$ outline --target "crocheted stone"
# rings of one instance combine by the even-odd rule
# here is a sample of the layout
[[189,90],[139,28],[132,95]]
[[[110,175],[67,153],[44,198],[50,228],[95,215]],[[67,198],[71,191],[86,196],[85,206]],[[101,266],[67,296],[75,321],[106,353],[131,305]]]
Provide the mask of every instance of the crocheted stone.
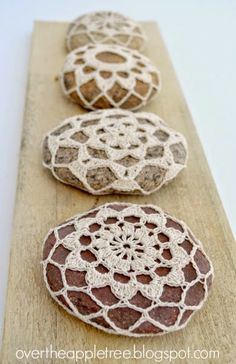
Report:
[[186,325],[195,312],[201,308],[207,297],[213,279],[213,268],[200,243],[185,223],[165,213],[158,207],[151,205],[142,205],[115,203],[109,203],[93,210],[76,216],[55,228],[50,230],[44,242],[43,255],[43,268],[45,283],[51,295],[66,311],[87,323],[110,333],[132,336],[158,335],[181,329]]
[[43,145],[43,165],[49,169],[56,178],[63,182],[97,195],[113,193],[134,194],[149,194],[157,190],[174,178],[186,166],[187,156],[187,146],[184,136],[171,129],[155,114],[146,112],[135,113],[119,109],[109,109],[102,111],[98,111],[72,117],[66,120],[46,135]]
[[88,45],[77,49],[68,54],[60,77],[62,89],[65,95],[71,100],[83,107],[91,110],[109,108],[113,107],[118,108],[134,110],[138,109],[143,106],[155,96],[160,90],[161,84],[159,71],[151,64],[150,60],[136,51],[123,47],[115,45],[109,45],[98,44],[94,45]]
[[91,43],[95,44],[99,43],[108,44],[115,44],[134,49],[141,50],[143,47],[145,41],[145,37],[142,29],[139,24],[124,15],[114,12],[101,11],[97,12],[88,13],[77,18],[69,27],[66,38],[66,44],[69,51],[88,44]]

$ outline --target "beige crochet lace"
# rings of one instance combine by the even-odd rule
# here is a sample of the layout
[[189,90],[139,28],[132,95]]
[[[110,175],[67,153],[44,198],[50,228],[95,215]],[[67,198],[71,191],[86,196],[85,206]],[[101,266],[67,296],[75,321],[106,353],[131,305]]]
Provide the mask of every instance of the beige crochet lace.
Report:
[[[153,98],[155,94],[159,93],[161,87],[160,72],[153,66],[148,58],[140,54],[139,52],[115,45],[109,45],[98,44],[94,45],[88,45],[75,50],[68,54],[60,77],[62,89],[65,95],[69,97],[82,106],[88,109],[93,110],[100,108],[97,105],[101,99],[105,98],[110,107],[121,108],[136,110],[140,108]],[[107,54],[111,57],[108,62],[105,61]],[[93,92],[88,95],[88,91],[92,88]]]
[[124,46],[128,48],[132,48],[141,50],[143,48],[145,37],[141,27],[135,21],[116,12],[110,12],[103,11],[97,12],[89,13],[79,17],[70,25],[66,38],[66,43],[68,50],[72,50],[78,47],[91,43],[115,44]]
[[[170,128],[155,114],[146,112],[133,113],[119,109],[108,109],[75,116],[67,119],[46,135],[44,143],[44,166],[50,169],[54,176],[61,181],[83,189],[93,194],[105,194],[115,192],[124,193],[149,194],[160,188],[174,178],[187,164],[187,144],[183,136]],[[62,178],[65,171],[68,179]]]
[[[78,215],[57,227],[49,231],[44,243],[44,252],[43,267],[45,283],[52,297],[70,313],[82,320],[92,325],[110,333],[134,336],[161,334],[177,330],[184,327],[192,314],[201,308],[207,297],[213,275],[213,267],[204,252],[201,244],[194,236],[186,224],[164,213],[160,208],[150,205],[111,203],[99,207],[87,213]],[[79,279],[68,283],[68,276],[72,274],[78,275]],[[79,304],[85,300],[89,302],[90,310]],[[144,327],[152,329],[149,333],[143,331]],[[127,321],[120,320],[124,312]]]

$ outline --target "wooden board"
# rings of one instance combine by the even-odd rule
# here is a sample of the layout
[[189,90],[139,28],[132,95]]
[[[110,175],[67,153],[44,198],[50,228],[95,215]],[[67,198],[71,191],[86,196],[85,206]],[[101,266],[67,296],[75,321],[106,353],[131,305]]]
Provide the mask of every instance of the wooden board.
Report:
[[[96,197],[57,182],[41,165],[41,154],[40,145],[43,135],[60,121],[76,113],[86,112],[72,104],[63,97],[56,77],[61,69],[66,53],[63,42],[67,23],[36,22],[33,36],[23,134],[22,140],[11,252],[2,354],[2,364],[13,364],[19,362],[14,355],[16,350],[46,349],[51,344],[54,349],[93,349],[94,344],[100,349],[132,349],[134,343],[139,348],[158,350],[205,349],[220,351],[220,363],[233,363],[236,359],[236,347],[234,341],[236,334],[235,300],[236,294],[235,284],[236,280],[235,265],[236,247],[201,146],[187,106],[158,28],[154,23],[143,23],[149,39],[147,49],[145,53],[162,72],[163,88],[160,96],[146,107],[146,110],[155,112],[165,119],[170,125],[184,134],[188,140],[190,152],[188,167],[177,179],[157,193],[147,197],[109,195],[111,196]],[[76,214],[106,202],[115,200],[142,203],[155,203],[171,214],[187,222],[198,237],[203,241],[206,252],[212,259],[215,269],[215,281],[209,299],[201,312],[197,313],[185,330],[164,336],[154,338],[136,339],[109,335],[87,325],[64,312],[50,297],[44,285],[40,263],[42,241],[49,228]],[[62,363],[75,362],[66,360],[45,360],[41,363]],[[180,363],[200,363],[192,359],[186,359]],[[117,362],[114,358],[100,362],[111,364]],[[136,363],[135,359],[119,361],[119,362]],[[154,362],[147,359],[140,359],[140,363]],[[25,360],[24,363],[34,363],[33,359]],[[210,359],[203,363],[216,362]]]

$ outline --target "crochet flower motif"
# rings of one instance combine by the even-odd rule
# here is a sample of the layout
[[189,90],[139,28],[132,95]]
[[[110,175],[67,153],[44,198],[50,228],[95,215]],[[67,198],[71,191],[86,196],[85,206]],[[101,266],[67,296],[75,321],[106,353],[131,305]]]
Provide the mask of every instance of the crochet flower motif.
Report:
[[[137,271],[145,269],[146,266],[150,268],[154,264],[155,258],[157,255],[154,246],[156,242],[154,237],[148,237],[147,231],[146,227],[134,228],[134,225],[125,222],[121,228],[115,225],[110,225],[109,230],[101,228],[99,232],[100,237],[96,239],[94,246],[97,247],[99,257],[106,265],[110,269],[122,270],[126,272]],[[108,240],[112,242],[111,245],[107,244]],[[113,254],[114,260],[110,259]],[[145,245],[142,241],[142,238],[146,243]]]
[[74,49],[85,45],[89,43],[118,44],[130,48],[142,50],[145,39],[142,29],[135,21],[118,13],[102,11],[100,12],[95,12],[86,14],[77,18],[69,27],[66,39],[67,48],[70,51]]
[[142,139],[146,137],[144,130],[137,130],[137,125],[129,123],[129,120],[124,120],[117,121],[115,126],[113,122],[107,125],[105,130],[102,134],[99,140],[101,142],[106,146],[108,146],[114,149],[120,149],[124,150],[135,149],[143,145]]
[[156,115],[147,112],[135,113],[118,109],[109,109],[105,111],[99,111],[73,117],[66,120],[58,127],[48,133],[44,140],[43,157],[44,166],[50,169],[55,177],[61,181],[95,194],[105,194],[113,192],[143,194],[150,194],[174,178],[187,164],[187,143],[182,135],[167,127],[163,121]]
[[171,217],[158,208],[150,205],[146,206],[116,203],[104,205],[90,212],[76,216],[58,227],[50,231],[44,242],[44,254],[43,258],[44,278],[48,289],[53,298],[69,312],[81,319],[108,332],[134,336],[159,334],[177,330],[185,326],[193,313],[201,308],[207,297],[213,275],[213,268],[200,243],[185,224]]

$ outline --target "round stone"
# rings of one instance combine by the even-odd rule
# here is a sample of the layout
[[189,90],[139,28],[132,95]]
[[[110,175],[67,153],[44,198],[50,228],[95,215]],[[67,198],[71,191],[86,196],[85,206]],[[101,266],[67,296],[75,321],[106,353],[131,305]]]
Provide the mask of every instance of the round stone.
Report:
[[193,314],[201,308],[206,299],[212,283],[213,273],[213,268],[200,243],[185,223],[165,213],[158,207],[151,205],[140,205],[114,202],[106,204],[88,212],[80,214],[50,230],[44,242],[43,253],[43,269],[46,285],[52,297],[68,312],[85,322],[110,333],[132,336],[159,335],[181,329],[187,324]]
[[76,116],[67,119],[61,124],[46,135],[43,145],[43,163],[45,167],[49,168],[54,176],[61,181],[96,195],[113,193],[134,194],[149,194],[157,190],[176,177],[179,172],[187,165],[187,144],[183,135],[170,128],[155,114],[146,112],[133,113],[129,111],[113,109],[103,110]]
[[143,48],[145,41],[145,37],[142,28],[138,23],[123,15],[115,12],[101,11],[97,12],[88,13],[77,18],[70,25],[67,33],[66,40],[67,49],[70,51],[85,45],[92,44],[117,44],[128,48],[140,50]]
[[159,93],[161,85],[160,74],[156,67],[150,61],[150,60],[136,51],[116,45],[91,44],[75,50],[68,54],[60,78],[63,92],[69,99],[83,107],[91,110],[112,108],[111,107],[126,109],[136,110],[147,104],[154,96]]

